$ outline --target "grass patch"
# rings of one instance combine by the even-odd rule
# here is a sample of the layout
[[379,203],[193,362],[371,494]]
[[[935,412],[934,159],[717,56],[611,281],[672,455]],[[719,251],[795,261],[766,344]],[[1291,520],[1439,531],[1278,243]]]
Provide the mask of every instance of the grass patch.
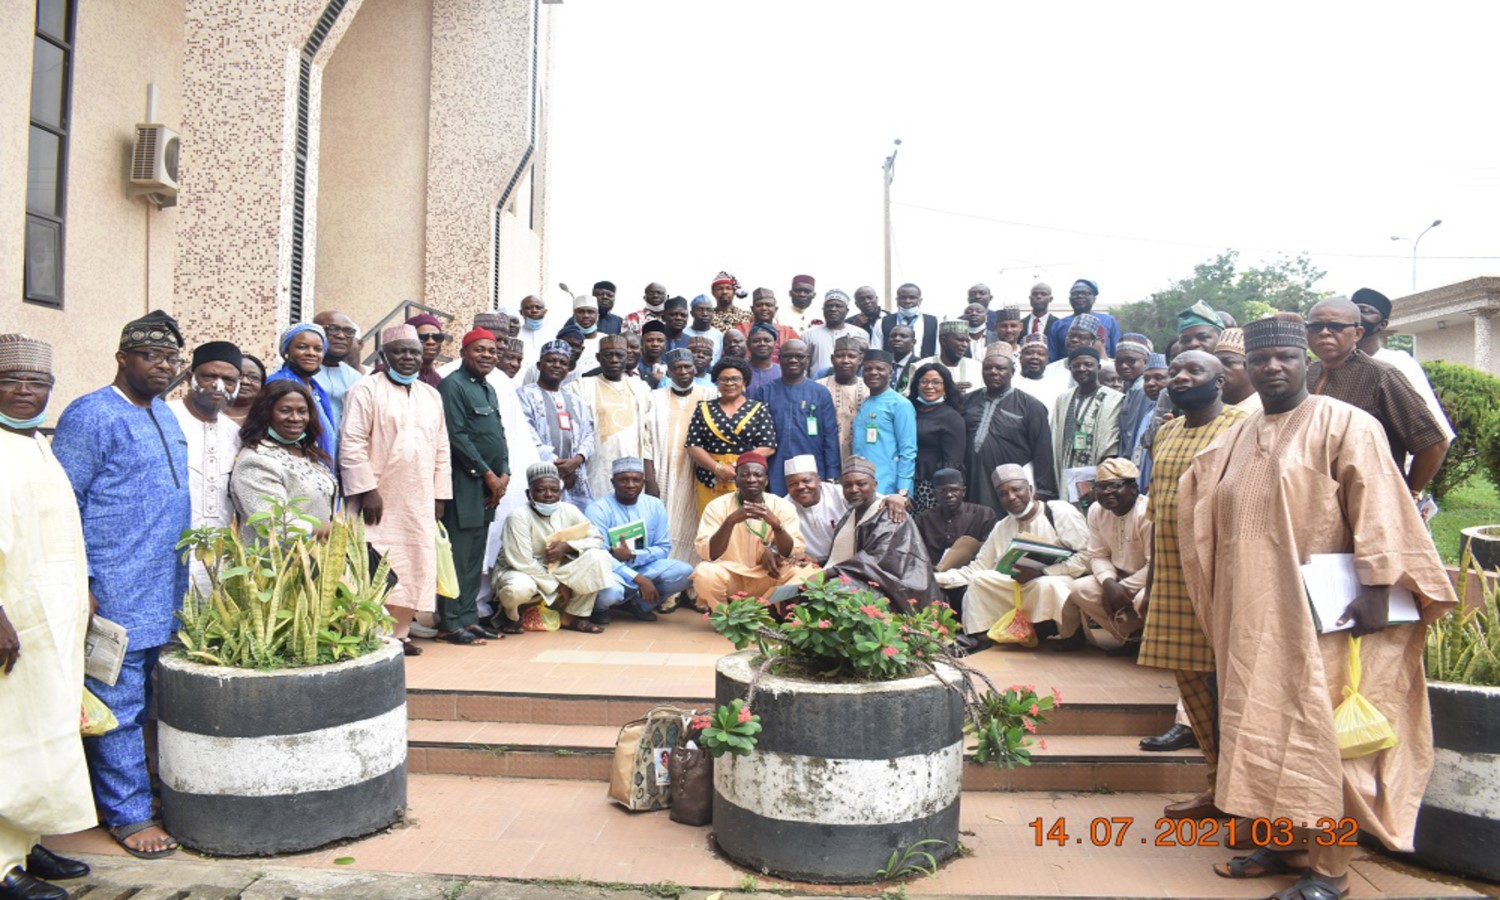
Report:
[[1500,491],[1481,473],[1477,473],[1450,493],[1440,504],[1440,511],[1431,522],[1432,534],[1436,546],[1444,562],[1456,566],[1460,560],[1461,530],[1467,527],[1500,523]]

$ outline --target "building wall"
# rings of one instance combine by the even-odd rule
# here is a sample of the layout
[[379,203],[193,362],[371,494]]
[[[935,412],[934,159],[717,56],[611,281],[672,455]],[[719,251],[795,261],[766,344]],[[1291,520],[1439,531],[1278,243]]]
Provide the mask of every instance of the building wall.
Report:
[[[0,206],[9,225],[0,236],[0,277],[13,286],[0,330],[16,329],[52,343],[58,383],[51,406],[54,416],[70,401],[114,378],[114,354],[122,324],[155,308],[174,311],[172,275],[177,249],[178,209],[157,209],[142,198],[127,197],[128,169],[136,124],[144,120],[147,82],[158,85],[157,120],[175,128],[183,110],[181,56],[184,17],[182,0],[136,0],[132,4],[79,1],[75,34],[66,190],[64,304],[61,310],[19,301],[24,253],[22,242],[27,115],[29,106],[33,3],[4,0],[7,8],[0,57],[19,63],[26,78],[8,77],[0,102],[0,117],[8,123],[0,142],[0,159],[6,160],[0,185]],[[17,87],[23,112],[13,112]]]
[[1430,361],[1437,360],[1470,366],[1474,366],[1474,329],[1472,319],[1460,321],[1441,330],[1435,328],[1415,334],[1416,358],[1420,361]]
[[432,9],[429,0],[365,0],[323,73],[317,221],[318,246],[315,290],[306,313],[335,308],[349,315],[365,330],[402,300],[423,299],[425,292],[428,116]]

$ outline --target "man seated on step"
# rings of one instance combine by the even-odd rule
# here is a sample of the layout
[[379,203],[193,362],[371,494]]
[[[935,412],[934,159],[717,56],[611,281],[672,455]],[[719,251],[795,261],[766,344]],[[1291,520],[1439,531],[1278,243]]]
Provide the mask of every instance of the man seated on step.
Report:
[[[1036,500],[1031,482],[1021,465],[1007,464],[995,468],[991,478],[1006,516],[997,523],[972,563],[935,574],[941,588],[968,586],[962,603],[964,634],[959,640],[960,646],[972,653],[992,646],[986,634],[1014,604],[1014,586],[1020,584],[1021,608],[1035,627],[1038,640],[1058,636],[1057,649],[1077,649],[1083,642],[1077,615],[1066,615],[1066,603],[1074,578],[1088,571],[1082,554],[1088,543],[1088,526],[1082,514],[1069,502]],[[1019,534],[1075,551],[1072,555],[1042,569],[1022,567],[1015,579],[995,568]]]
[[903,512],[899,519],[880,503],[875,484],[876,474],[874,463],[862,457],[852,455],[846,463],[840,480],[843,495],[849,508],[835,529],[825,570],[829,578],[846,577],[854,581],[874,584],[899,612],[913,612],[943,598],[935,582],[933,570],[919,531]]
[[[795,506],[804,543],[804,555],[793,559],[794,564],[809,564],[821,568],[827,561],[836,526],[849,510],[849,504],[840,486],[836,483],[823,481],[815,457],[808,453],[788,458],[783,465],[787,489],[786,497]],[[904,520],[910,501],[898,495],[878,496],[874,500],[885,507],[893,522],[899,523]]]
[[[585,514],[603,536],[612,560],[614,581],[621,597],[620,609],[639,621],[654,621],[657,617],[654,611],[666,598],[685,590],[691,583],[692,565],[672,558],[671,531],[666,507],[660,499],[644,493],[646,481],[644,462],[640,457],[617,457],[612,464],[612,493],[593,500]],[[597,603],[593,619],[599,624],[608,624],[611,614],[608,608],[600,610]]]
[[521,608],[539,602],[555,608],[560,606],[572,619],[565,627],[584,633],[601,633],[604,628],[590,619],[596,608],[604,609],[623,601],[623,591],[615,582],[610,554],[603,549],[605,539],[576,506],[562,502],[562,480],[555,464],[541,461],[527,468],[527,504],[510,512],[502,536],[502,552],[492,572],[492,584],[502,610],[497,616],[502,633],[521,634]]
[[1138,610],[1143,601],[1152,537],[1152,522],[1146,515],[1147,499],[1138,488],[1139,469],[1126,458],[1112,457],[1098,464],[1094,489],[1095,503],[1088,509],[1089,541],[1085,556],[1093,573],[1076,579],[1067,602],[1101,628],[1096,640],[1105,650],[1139,650],[1139,633],[1143,623]]
[[693,585],[699,600],[711,610],[737,592],[744,592],[766,598],[779,586],[797,584],[818,571],[818,566],[799,564],[794,560],[806,553],[797,512],[791,501],[765,492],[769,480],[767,458],[756,451],[739,455],[735,468],[736,491],[713,499],[704,509],[695,544],[702,561],[693,573]]

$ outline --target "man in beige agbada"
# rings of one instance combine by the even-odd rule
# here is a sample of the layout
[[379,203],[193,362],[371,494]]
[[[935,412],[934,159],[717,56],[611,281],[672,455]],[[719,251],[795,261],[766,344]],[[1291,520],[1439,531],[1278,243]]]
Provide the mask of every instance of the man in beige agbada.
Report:
[[422,346],[412,325],[386,327],[380,338],[387,368],[358,381],[345,395],[339,455],[345,494],[357,502],[366,523],[369,545],[387,558],[398,581],[385,602],[390,613],[397,619],[393,635],[404,642],[408,656],[422,652],[408,638],[414,613],[435,611],[437,575],[436,524],[452,494],[449,440],[439,393],[417,378],[422,362]]
[[746,452],[737,458],[735,473],[736,492],[717,497],[707,505],[697,527],[696,551],[703,560],[695,569],[692,581],[700,603],[712,609],[740,591],[766,598],[779,586],[797,584],[819,571],[817,565],[795,564],[791,560],[806,555],[798,514],[792,502],[765,491],[769,480],[767,458],[759,452]]
[[[1181,480],[1179,498],[1182,567],[1194,609],[1213,646],[1219,689],[1219,758],[1214,803],[1227,814],[1310,826],[1350,817],[1393,850],[1411,850],[1417,812],[1433,763],[1432,738],[1422,660],[1425,626],[1455,605],[1457,599],[1375,418],[1347,404],[1306,392],[1307,338],[1301,318],[1286,314],[1244,325],[1247,366],[1264,408],[1229,429],[1194,459]],[[1355,759],[1342,759],[1332,716],[1347,684],[1351,634],[1360,637],[1361,694],[1390,720],[1400,741],[1393,747]],[[1314,553],[1352,553],[1363,590],[1337,623],[1352,623],[1352,630],[1318,634],[1306,597],[1300,566]],[[1275,897],[1332,900],[1348,890],[1348,867],[1357,847],[1322,828],[1307,846],[1308,870],[1296,884]],[[1215,869],[1225,877],[1256,877],[1286,873],[1291,865],[1269,846]],[[1406,587],[1417,597],[1422,623],[1388,625],[1389,587]],[[1273,829],[1272,843],[1284,847],[1287,840]]]
[[655,471],[659,497],[666,506],[671,524],[672,558],[695,565],[700,561],[694,546],[698,523],[695,480],[692,461],[688,455],[686,441],[688,426],[698,404],[714,396],[714,389],[696,382],[696,367],[691,351],[681,347],[664,355],[669,380],[653,393],[647,429],[656,452]]

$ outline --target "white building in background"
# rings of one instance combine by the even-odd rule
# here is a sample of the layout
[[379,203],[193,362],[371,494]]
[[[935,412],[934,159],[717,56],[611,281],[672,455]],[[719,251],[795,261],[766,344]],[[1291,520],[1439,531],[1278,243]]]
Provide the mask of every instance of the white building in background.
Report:
[[1415,341],[1415,356],[1420,361],[1438,360],[1462,364],[1500,376],[1500,302],[1500,276],[1483,276],[1393,299],[1389,331],[1412,335]]
[[[366,329],[404,299],[452,312],[464,325],[477,311],[517,303],[545,283],[547,85],[554,3],[528,0],[10,0],[0,31],[0,220],[0,277],[15,293],[0,300],[0,331],[21,330],[55,345],[59,383],[54,409],[109,379],[121,324],[153,308],[163,308],[181,320],[189,344],[226,337],[271,363],[275,338],[287,325],[325,309],[344,310]],[[155,86],[160,157],[132,159],[150,85]],[[154,199],[130,192],[132,174],[156,183]]]

